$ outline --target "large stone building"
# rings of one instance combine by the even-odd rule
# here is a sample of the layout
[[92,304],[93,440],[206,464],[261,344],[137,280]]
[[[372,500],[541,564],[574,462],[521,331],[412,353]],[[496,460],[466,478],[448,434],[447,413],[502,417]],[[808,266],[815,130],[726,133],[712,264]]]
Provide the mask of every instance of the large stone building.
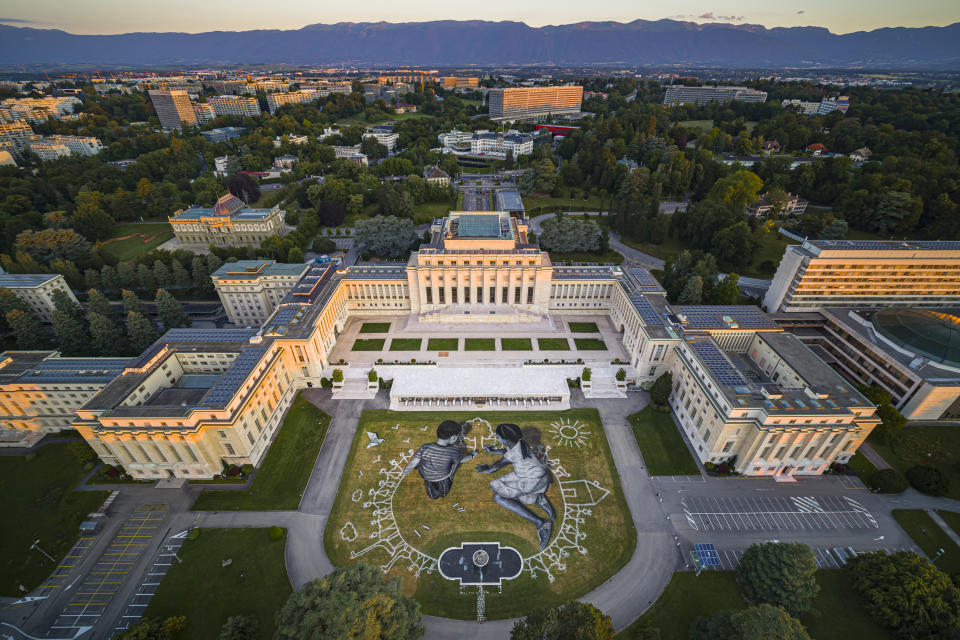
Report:
[[211,275],[214,286],[222,302],[228,318],[231,323],[242,326],[259,326],[268,319],[282,299],[290,292],[308,269],[308,264],[279,264],[271,260],[243,260],[225,264]]
[[168,218],[178,242],[185,248],[205,248],[212,244],[219,246],[242,246],[259,247],[262,242],[271,236],[286,234],[286,229],[284,223],[285,211],[276,206],[271,209],[257,209],[247,208],[242,200],[230,194],[226,194],[211,208],[195,207],[178,211]]
[[764,299],[764,305],[769,312],[799,312],[814,311],[823,307],[871,307],[875,306],[928,307],[952,307],[960,304],[960,242],[946,241],[883,241],[807,240],[801,245],[788,246]]
[[0,286],[10,290],[19,298],[27,304],[30,310],[39,320],[49,323],[51,319],[51,313],[55,308],[53,293],[58,290],[64,292],[72,301],[77,302],[76,298],[62,275],[58,274],[13,274],[1,273],[0,278]]
[[489,112],[491,120],[516,121],[541,120],[551,116],[568,116],[580,114],[583,92],[582,86],[564,85],[559,86],[499,88],[491,89],[488,95]]
[[197,116],[186,90],[150,90],[149,95],[162,127],[166,129],[182,129],[183,124],[197,126],[198,122]]

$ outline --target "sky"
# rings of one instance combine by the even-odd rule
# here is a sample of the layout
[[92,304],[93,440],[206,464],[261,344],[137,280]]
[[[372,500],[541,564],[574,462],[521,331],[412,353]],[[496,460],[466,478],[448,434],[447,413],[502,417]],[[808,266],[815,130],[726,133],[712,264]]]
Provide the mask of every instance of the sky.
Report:
[[821,26],[839,34],[892,26],[942,26],[960,21],[960,2],[953,0],[807,0],[792,2],[764,0],[715,1],[711,0],[677,0],[657,3],[641,0],[523,0],[485,0],[481,3],[441,3],[436,0],[401,2],[394,0],[362,0],[355,2],[320,0],[231,0],[227,2],[187,0],[4,0],[0,5],[0,24],[59,29],[78,34],[94,34],[151,31],[199,32],[217,30],[292,29],[315,23],[358,22],[398,22],[455,19],[514,20],[533,26],[607,20],[627,22],[637,19],[655,20],[665,18],[698,22],[724,22],[758,24],[768,27]]

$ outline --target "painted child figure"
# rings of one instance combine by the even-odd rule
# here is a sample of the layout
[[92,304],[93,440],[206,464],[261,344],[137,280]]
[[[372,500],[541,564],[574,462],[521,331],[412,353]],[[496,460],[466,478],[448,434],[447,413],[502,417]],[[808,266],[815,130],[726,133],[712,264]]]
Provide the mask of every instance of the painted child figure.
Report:
[[[496,429],[497,438],[506,448],[496,448],[489,444],[483,448],[488,452],[503,455],[501,459],[492,465],[482,464],[474,466],[478,473],[492,473],[508,465],[513,465],[513,471],[491,481],[494,501],[514,513],[528,520],[536,526],[541,551],[547,547],[552,533],[555,510],[545,494],[551,482],[550,471],[534,454],[527,443],[523,439],[521,429],[516,424],[499,424]],[[547,514],[548,518],[541,518],[525,505],[537,504]]]
[[404,476],[417,467],[423,479],[427,497],[433,499],[446,497],[452,488],[453,476],[461,464],[479,455],[478,450],[463,454],[461,447],[462,426],[458,423],[450,420],[444,420],[437,428],[437,442],[423,444],[413,455],[403,472]]

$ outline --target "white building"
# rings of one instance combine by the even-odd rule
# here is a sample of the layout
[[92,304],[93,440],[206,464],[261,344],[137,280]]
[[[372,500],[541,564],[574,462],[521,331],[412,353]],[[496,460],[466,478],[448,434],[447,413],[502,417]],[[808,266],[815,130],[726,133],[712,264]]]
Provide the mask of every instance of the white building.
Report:
[[690,103],[700,105],[710,102],[726,102],[735,101],[763,103],[767,100],[767,92],[755,90],[740,86],[713,86],[693,87],[678,85],[671,85],[667,87],[663,104],[668,105],[686,104]]
[[101,141],[95,137],[60,135],[53,135],[45,138],[44,141],[48,143],[61,144],[67,147],[72,155],[85,156],[91,156],[96,155],[104,149]]
[[217,115],[212,104],[208,102],[194,102],[192,105],[197,120],[199,124],[207,124],[213,121]]
[[11,122],[0,122],[0,144],[8,143],[12,146],[14,154],[21,154],[26,151],[31,143],[42,141],[42,136],[34,133],[25,119],[19,119]]
[[399,134],[391,132],[375,131],[370,131],[363,134],[363,138],[371,138],[376,139],[379,143],[384,145],[387,148],[388,152],[394,152],[399,136]]
[[0,286],[10,290],[28,306],[30,311],[41,321],[49,323],[51,319],[51,314],[55,308],[53,293],[58,290],[67,294],[75,303],[77,300],[63,276],[59,274],[13,274],[1,273],[0,278]]
[[523,134],[515,130],[510,130],[506,134],[490,132],[485,130],[481,130],[474,133],[471,139],[471,153],[503,157],[510,151],[515,158],[521,155],[527,155],[533,153],[534,139],[532,135]]
[[64,144],[41,141],[30,144],[30,151],[36,158],[42,162],[54,161],[60,158],[71,156],[71,150]]
[[456,129],[449,132],[439,134],[438,139],[442,147],[447,148],[452,148],[464,150],[470,147],[474,133],[462,131]]
[[51,117],[57,119],[74,113],[75,108],[82,105],[82,101],[75,97],[69,96],[61,96],[59,97],[25,98],[10,98],[0,102],[0,121],[11,122],[22,119],[32,124],[41,124]]
[[222,177],[231,175],[240,170],[241,166],[239,158],[233,155],[229,155],[225,156],[217,157],[214,160],[215,175]]
[[226,115],[249,116],[256,116],[261,114],[261,110],[257,98],[249,97],[225,95],[208,98],[208,102],[213,108],[216,116]]
[[301,90],[293,92],[282,92],[268,93],[266,97],[269,111],[272,115],[280,107],[287,104],[308,103],[313,102],[324,96],[320,91],[312,90]]
[[287,296],[308,269],[308,264],[293,264],[277,263],[271,260],[244,260],[223,265],[211,275],[213,282],[230,322],[239,326],[259,327],[270,317],[283,298]]

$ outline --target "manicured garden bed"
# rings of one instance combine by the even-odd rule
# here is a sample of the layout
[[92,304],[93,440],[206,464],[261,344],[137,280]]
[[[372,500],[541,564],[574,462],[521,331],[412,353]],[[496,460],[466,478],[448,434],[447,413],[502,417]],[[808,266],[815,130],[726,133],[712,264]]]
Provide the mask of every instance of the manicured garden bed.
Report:
[[496,338],[464,338],[464,351],[496,351]]
[[455,351],[459,349],[459,338],[429,338],[427,345],[427,350],[432,351]]
[[607,348],[603,340],[594,338],[574,338],[575,345],[577,350],[606,350]]
[[539,338],[537,339],[539,350],[544,351],[566,350],[570,350],[569,341],[565,338]]
[[390,326],[390,322],[364,322],[360,328],[359,333],[388,333]]
[[504,351],[529,351],[533,349],[531,339],[527,338],[501,338],[501,349]]
[[592,322],[569,322],[569,328],[572,333],[599,333],[599,329],[596,323]]
[[356,339],[351,347],[351,351],[379,351],[383,350],[385,343],[385,339],[380,338],[376,339]]
[[422,343],[422,340],[418,338],[396,338],[391,340],[389,351],[419,351]]

